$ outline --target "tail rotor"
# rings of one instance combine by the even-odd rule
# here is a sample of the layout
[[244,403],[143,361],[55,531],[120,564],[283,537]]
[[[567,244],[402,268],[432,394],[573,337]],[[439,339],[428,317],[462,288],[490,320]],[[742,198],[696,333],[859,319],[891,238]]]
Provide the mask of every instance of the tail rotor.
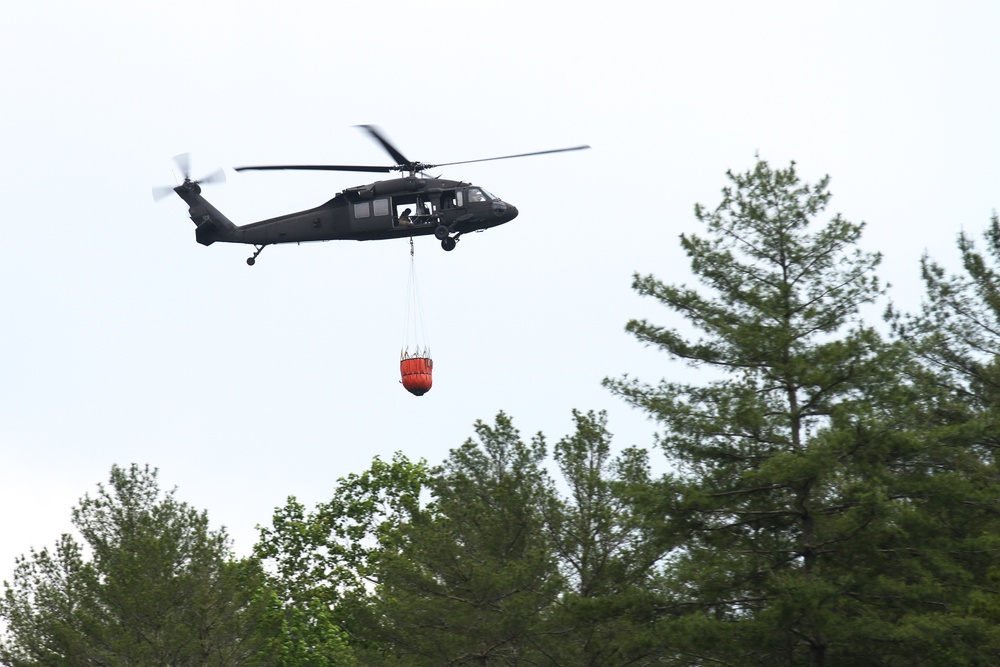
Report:
[[152,188],[152,193],[154,201],[158,201],[176,191],[176,187],[183,187],[187,189],[193,189],[203,184],[224,183],[226,179],[224,170],[220,168],[216,171],[198,180],[192,180],[190,176],[190,170],[191,158],[190,153],[183,153],[174,157],[174,161],[183,176],[183,182],[178,186],[160,186]]

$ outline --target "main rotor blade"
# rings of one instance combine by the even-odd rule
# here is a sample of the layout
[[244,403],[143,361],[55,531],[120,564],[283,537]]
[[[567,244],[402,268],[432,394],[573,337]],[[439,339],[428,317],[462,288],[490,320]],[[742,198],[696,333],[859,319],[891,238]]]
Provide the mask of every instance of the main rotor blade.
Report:
[[233,169],[237,172],[251,170],[301,170],[334,171],[372,172],[379,173],[390,173],[398,169],[398,167],[364,166],[354,165],[274,165],[272,166],[254,166],[240,167]]
[[381,134],[376,126],[372,125],[358,125],[358,127],[368,132],[390,155],[396,161],[398,165],[407,165],[411,162],[405,158],[398,149]]
[[590,145],[582,145],[574,147],[555,149],[504,156],[480,159],[446,163],[441,163],[430,165],[424,165],[424,168],[429,169],[443,166],[447,166],[497,160],[525,157],[530,156],[589,149]]

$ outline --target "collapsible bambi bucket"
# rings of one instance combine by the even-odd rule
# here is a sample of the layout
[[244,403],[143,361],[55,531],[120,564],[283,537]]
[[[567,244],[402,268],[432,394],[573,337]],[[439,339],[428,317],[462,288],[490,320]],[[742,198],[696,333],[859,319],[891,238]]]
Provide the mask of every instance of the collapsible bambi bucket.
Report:
[[403,358],[400,363],[400,370],[404,389],[417,396],[421,396],[432,388],[432,377],[433,361],[428,357]]

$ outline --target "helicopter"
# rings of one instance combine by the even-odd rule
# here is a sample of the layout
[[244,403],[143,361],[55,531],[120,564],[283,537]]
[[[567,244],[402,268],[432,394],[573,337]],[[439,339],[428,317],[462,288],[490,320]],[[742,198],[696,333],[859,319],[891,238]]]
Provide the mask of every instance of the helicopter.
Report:
[[360,125],[397,163],[390,166],[351,165],[284,165],[236,167],[235,171],[297,170],[387,173],[398,171],[401,177],[348,188],[318,207],[243,225],[236,225],[202,196],[201,185],[225,180],[224,171],[220,170],[203,179],[192,180],[189,159],[186,153],[175,158],[185,180],[176,187],[153,188],[154,199],[165,198],[172,190],[188,204],[190,217],[196,226],[196,241],[206,246],[218,242],[252,244],[256,251],[245,261],[252,267],[265,247],[276,244],[334,240],[381,240],[433,234],[445,251],[453,250],[462,235],[507,223],[518,215],[517,208],[497,197],[484,188],[471,183],[428,176],[426,171],[440,167],[587,149],[586,145],[466,161],[432,164],[408,160],[374,125]]

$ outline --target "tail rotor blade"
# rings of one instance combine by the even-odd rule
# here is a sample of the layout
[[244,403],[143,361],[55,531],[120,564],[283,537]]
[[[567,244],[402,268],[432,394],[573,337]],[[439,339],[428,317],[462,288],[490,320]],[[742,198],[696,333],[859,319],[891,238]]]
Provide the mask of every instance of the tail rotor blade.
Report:
[[[182,187],[186,190],[191,190],[197,185],[202,184],[225,183],[226,178],[224,169],[219,169],[199,180],[191,180],[190,173],[191,158],[189,153],[183,153],[174,157],[174,161],[183,176],[183,182],[176,187]],[[176,190],[174,186],[158,186],[152,188],[152,193],[154,201],[158,201],[168,196]]]
[[191,163],[190,153],[182,153],[174,157],[175,162],[182,174],[184,180],[188,180],[190,177],[190,161]]
[[195,182],[202,184],[221,183],[225,183],[226,179],[224,169],[220,169]]
[[168,196],[174,192],[173,188],[169,186],[160,186],[152,188],[152,194],[154,201],[159,201]]

